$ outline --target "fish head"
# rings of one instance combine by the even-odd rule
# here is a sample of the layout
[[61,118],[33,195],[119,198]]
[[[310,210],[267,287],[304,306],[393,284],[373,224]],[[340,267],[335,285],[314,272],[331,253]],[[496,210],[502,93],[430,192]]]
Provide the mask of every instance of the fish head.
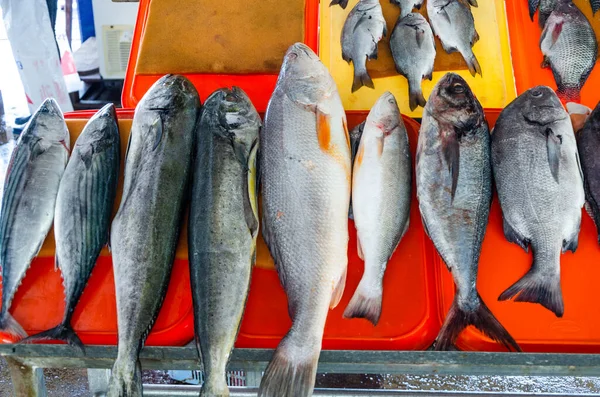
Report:
[[475,127],[485,122],[484,114],[481,105],[471,90],[467,82],[459,75],[452,73],[448,73],[438,82],[432,93],[426,106],[427,110],[434,118],[443,123],[452,125],[456,131],[461,131],[465,133],[469,131],[475,131]]
[[190,104],[194,104],[199,107],[200,103],[197,91],[191,82],[185,76],[168,74],[159,79],[150,89],[138,106],[150,110],[167,111],[183,108],[187,108]]
[[396,130],[399,125],[399,121],[401,116],[399,110],[397,102],[393,94],[388,91],[381,96],[372,108],[367,118],[366,124],[375,127],[367,129],[374,132],[379,137],[386,137]]
[[335,84],[328,71],[319,58],[309,47],[302,43],[296,43],[289,48],[285,55],[277,84],[292,101],[311,108],[315,106],[324,97],[330,95],[332,91],[336,89]]
[[115,141],[119,139],[116,112],[115,108],[113,104],[107,104],[102,108],[90,119],[86,125],[85,130],[86,133],[81,135],[76,144],[78,145],[87,144],[104,140]]
[[525,120],[531,123],[541,125],[547,125],[567,118],[568,116],[555,92],[550,87],[544,86],[537,86],[530,89],[516,99],[514,103],[520,110]]
[[[68,148],[70,140],[69,132],[66,125],[63,114],[57,102],[52,98],[47,98],[36,111],[30,120],[28,125],[30,130],[35,131],[43,131],[43,138],[57,143],[59,142],[63,144]],[[38,129],[32,127],[36,125],[42,125],[46,128]]]
[[577,6],[570,0],[558,0],[556,7],[554,10],[555,13],[562,16],[567,19],[575,18],[581,14],[581,12]]

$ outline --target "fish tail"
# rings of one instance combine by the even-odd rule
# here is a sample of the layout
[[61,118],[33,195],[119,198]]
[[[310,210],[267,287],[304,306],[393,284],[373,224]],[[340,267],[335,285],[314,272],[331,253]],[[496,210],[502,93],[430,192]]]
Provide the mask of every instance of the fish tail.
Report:
[[141,365],[138,359],[134,364],[128,361],[126,362],[117,358],[113,367],[108,390],[107,397],[142,397],[142,382]]
[[7,310],[2,316],[0,320],[0,331],[5,332],[20,339],[27,337],[27,333]]
[[381,315],[382,305],[382,289],[380,288],[375,291],[364,280],[364,275],[363,278],[359,284],[353,296],[343,314],[344,318],[364,318],[370,321],[373,325],[377,325]]
[[357,68],[355,64],[354,79],[352,87],[352,93],[364,86],[371,88],[374,88],[374,84],[366,69],[367,68]]
[[308,397],[312,396],[316,375],[317,364],[319,359],[320,349],[316,349],[314,353],[307,354],[306,349],[307,345],[295,346],[292,342],[289,332],[280,343],[264,373],[258,393],[258,397]]
[[345,9],[347,7],[348,1],[349,0],[332,0],[330,3],[330,7],[334,5],[340,5],[342,9]]
[[560,274],[550,275],[542,271],[534,262],[529,272],[500,295],[498,301],[504,301],[513,298],[518,302],[523,302],[538,303],[552,312],[558,317],[562,317],[564,312],[564,307],[560,282]]
[[483,301],[479,295],[477,295],[478,302],[476,310],[466,310],[460,307],[458,303],[457,297],[455,297],[453,304],[448,313],[435,343],[435,350],[451,350],[459,334],[467,327],[472,325],[490,338],[503,345],[509,350],[521,351],[520,347],[510,334],[496,318]]
[[468,66],[470,72],[472,76],[476,76],[478,73],[481,77],[482,75],[482,70],[480,65],[476,57],[472,51],[468,54],[469,55],[464,57],[465,60]]
[[556,93],[561,100],[565,102],[572,102],[581,103],[580,88],[576,87],[571,87],[559,86]]
[[228,386],[224,376],[213,377],[215,376],[207,376],[203,385],[201,389],[200,397],[229,397],[230,395]]
[[423,94],[420,82],[417,84],[409,84],[409,103],[411,111],[413,111],[419,106],[423,107],[427,104]]
[[83,352],[86,350],[82,342],[73,329],[69,323],[63,323],[53,328],[37,334],[26,338],[20,341],[20,343],[29,343],[42,340],[58,340],[63,341],[69,344],[69,345],[78,347]]

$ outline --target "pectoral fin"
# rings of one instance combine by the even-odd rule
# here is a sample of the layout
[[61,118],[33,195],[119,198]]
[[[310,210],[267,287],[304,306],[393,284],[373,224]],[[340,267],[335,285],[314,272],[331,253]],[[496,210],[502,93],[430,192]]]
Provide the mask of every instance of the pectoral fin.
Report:
[[416,32],[416,41],[419,48],[421,48],[424,40],[424,35],[425,37],[424,31],[421,29],[417,29]]
[[258,216],[258,200],[256,166],[257,162],[258,142],[257,138],[253,143],[247,162],[247,182],[245,191],[246,197],[244,208],[245,218],[249,229],[254,239],[257,236],[259,227]]
[[347,267],[346,267],[343,272],[338,282],[333,291],[332,295],[332,299],[330,303],[330,309],[332,309],[336,307],[339,303],[343,295],[343,294],[345,287],[347,275]]
[[152,125],[151,128],[155,135],[155,139],[154,144],[152,150],[155,150],[161,142],[163,134],[163,124],[161,116],[159,115]]
[[456,192],[457,184],[459,173],[459,169],[460,155],[459,144],[455,136],[453,135],[444,140],[442,144],[443,155],[452,178],[451,187],[451,198],[453,202]]
[[317,107],[317,134],[319,146],[321,150],[326,152],[329,150],[331,142],[331,116],[323,112]]

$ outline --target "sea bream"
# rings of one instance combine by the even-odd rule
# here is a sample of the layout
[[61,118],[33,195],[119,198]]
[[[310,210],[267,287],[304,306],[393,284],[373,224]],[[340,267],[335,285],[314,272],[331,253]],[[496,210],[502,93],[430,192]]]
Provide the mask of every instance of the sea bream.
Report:
[[515,297],[515,301],[538,303],[550,310],[558,317],[562,317],[564,310],[560,281],[560,255],[568,250],[576,251],[581,219],[581,210],[584,204],[584,190],[575,137],[569,116],[556,95],[549,87],[537,86],[523,93],[506,107],[499,116],[492,135],[492,159],[495,181],[503,216],[504,234],[507,240],[517,244],[527,251],[531,245],[533,256],[533,263],[528,273],[500,295],[499,300],[506,300]]
[[373,82],[367,71],[366,62],[370,59],[377,59],[378,53],[378,43],[387,33],[386,23],[379,0],[360,0],[350,12],[344,24],[341,36],[342,58],[349,63],[352,62],[354,70],[354,76],[352,88],[352,92],[354,92],[363,86],[374,88]]
[[118,328],[118,354],[112,372],[107,397],[142,397],[141,370],[138,358],[141,349],[156,319],[166,293],[178,240],[187,189],[192,153],[194,130],[200,103],[197,91],[187,78],[176,75],[166,75],[153,84],[136,107],[125,161],[123,194],[118,212],[112,224],[111,240],[116,295]]
[[345,318],[359,317],[369,319],[374,325],[378,324],[382,309],[383,279],[387,264],[408,227],[410,211],[412,174],[410,147],[406,130],[396,100],[390,92],[386,92],[380,97],[368,115],[353,168],[352,198],[354,219],[358,236],[358,254],[364,261],[364,272],[361,280],[344,313]]
[[205,102],[197,132],[190,213],[188,227],[190,272],[193,296],[197,347],[202,359],[205,380],[200,395],[204,397],[222,397],[229,396],[226,374],[226,366],[238,333],[249,290],[251,273],[255,258],[258,227],[256,176],[256,162],[258,147],[258,135],[261,124],[260,117],[246,94],[238,87],[216,90]]
[[55,210],[54,231],[56,246],[55,261],[61,272],[65,289],[66,304],[63,319],[58,326],[23,340],[23,342],[46,339],[62,340],[83,349],[83,345],[71,326],[72,316],[102,249],[108,243],[110,222],[114,204],[118,179],[120,156],[120,141],[114,105],[109,104],[97,112],[88,122],[76,142],[59,186]]
[[46,99],[37,110],[21,134],[12,155],[6,177],[0,219],[0,263],[2,267],[2,308],[0,314],[0,330],[19,337],[25,337],[26,333],[18,322],[9,313],[14,296],[34,258],[38,253],[52,225],[55,204],[60,182],[69,158],[70,136],[60,108],[54,99]]
[[288,298],[288,308],[293,325],[276,350],[263,376],[258,394],[263,397],[306,397],[312,395],[327,312],[339,303],[345,286],[347,263],[348,231],[348,211],[350,195],[351,169],[349,140],[344,109],[333,78],[314,52],[303,44],[298,43],[291,46],[286,53],[277,84],[268,106],[260,139],[261,150],[260,165],[262,180],[262,233],[275,263],[282,284]]
[[427,10],[431,26],[434,33],[440,40],[444,49],[448,53],[459,52],[463,57],[468,66],[471,75],[482,74],[480,65],[472,49],[475,43],[479,40],[479,36],[475,28],[474,18],[471,11],[469,3],[464,0],[429,0],[427,3]]
[[437,350],[450,350],[461,331],[471,324],[490,338],[502,344],[508,349],[520,350],[518,345],[481,299],[476,287],[479,257],[487,225],[492,195],[492,183],[489,129],[481,105],[463,78],[453,73],[448,73],[436,84],[424,110],[417,148],[416,173],[417,195],[424,228],[454,278],[456,292],[453,303],[445,319],[434,345]]
[[566,101],[580,102],[580,92],[596,63],[598,50],[598,45],[594,31],[590,23],[585,16],[574,3],[569,0],[561,0],[557,7],[550,15],[547,21],[540,40],[540,47],[544,57],[542,67],[548,67],[552,70],[554,78],[558,88],[557,95]]

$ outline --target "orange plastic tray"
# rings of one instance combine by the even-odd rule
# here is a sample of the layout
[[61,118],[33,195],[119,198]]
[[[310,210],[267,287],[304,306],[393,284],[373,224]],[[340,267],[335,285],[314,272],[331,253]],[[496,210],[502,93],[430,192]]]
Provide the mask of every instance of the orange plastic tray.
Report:
[[[535,85],[546,85],[556,89],[556,84],[550,69],[541,67],[543,56],[539,46],[539,42],[542,30],[539,25],[537,12],[532,22],[529,15],[527,0],[505,0],[506,6],[514,75],[518,95]],[[598,92],[600,85],[600,66],[596,64],[581,92],[581,103],[593,109],[600,99]],[[592,25],[599,40],[600,40],[600,20],[597,15],[593,17],[589,0],[572,0],[585,15]]]
[[[490,309],[516,340],[524,351],[535,352],[600,352],[600,328],[599,311],[596,304],[600,299],[600,292],[598,288],[600,253],[595,226],[587,213],[583,212],[578,248],[575,254],[569,252],[561,256],[561,283],[565,308],[564,316],[560,318],[537,304],[508,301],[500,303],[497,299],[500,294],[525,274],[530,268],[532,261],[531,251],[527,253],[515,244],[509,243],[504,237],[501,211],[497,196],[494,195],[489,221],[482,249],[477,285],[483,299]],[[458,345],[463,350],[502,351],[502,347],[471,327],[459,336]],[[454,294],[454,284],[439,256],[437,262],[440,279],[441,293],[439,297],[443,317],[451,305]],[[500,110],[485,110],[491,129],[495,124]]]

